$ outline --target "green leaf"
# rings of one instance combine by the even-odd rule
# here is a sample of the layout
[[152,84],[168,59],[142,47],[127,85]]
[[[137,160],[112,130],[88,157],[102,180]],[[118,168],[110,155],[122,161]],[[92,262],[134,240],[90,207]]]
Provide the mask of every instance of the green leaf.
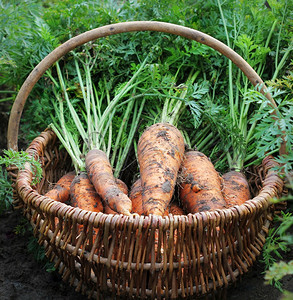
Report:
[[12,184],[9,179],[8,174],[5,168],[2,168],[0,165],[0,215],[5,211],[12,207],[13,197],[13,193]]
[[32,184],[35,184],[39,182],[42,176],[42,168],[40,162],[36,160],[27,153],[28,152],[22,151],[15,151],[11,149],[7,150],[3,150],[4,156],[0,157],[0,165],[4,165],[6,167],[12,166],[12,165],[17,167],[20,170],[24,169],[25,165],[25,163],[30,163],[33,171],[33,179]]

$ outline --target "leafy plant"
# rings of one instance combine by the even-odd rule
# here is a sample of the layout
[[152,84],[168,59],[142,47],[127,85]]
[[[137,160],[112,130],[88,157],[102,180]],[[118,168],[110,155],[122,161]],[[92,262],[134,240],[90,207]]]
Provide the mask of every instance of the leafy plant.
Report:
[[274,284],[277,288],[283,292],[285,292],[284,291],[280,282],[280,281],[284,276],[289,275],[293,275],[293,260],[287,263],[284,261],[274,262],[266,273],[265,278],[265,280],[267,280],[269,284]]
[[[37,57],[38,52],[36,48],[38,39],[35,26],[35,18],[40,16],[41,8],[41,3],[38,1],[33,1],[29,2],[25,1],[0,1],[0,21],[2,25],[0,29],[0,60],[1,74],[0,85],[6,84],[10,87],[18,86],[25,78],[39,57]],[[41,49],[40,44],[38,45],[39,49]]]
[[28,221],[25,217],[21,217],[23,218],[20,218],[18,225],[14,228],[14,232],[16,235],[20,235],[24,236],[29,229],[30,231],[30,225]]
[[46,256],[45,254],[45,250],[43,246],[40,246],[37,240],[34,236],[30,236],[28,243],[28,247],[27,245],[28,252],[32,254],[36,261],[42,264],[44,269],[48,272],[53,272],[56,270],[54,266],[54,263],[49,261]]
[[282,260],[283,258],[283,253],[290,251],[292,251],[293,239],[293,234],[287,231],[293,226],[293,217],[292,213],[287,213],[281,212],[281,217],[276,217],[276,221],[280,225],[270,229],[270,230],[263,249],[263,260],[266,269],[265,278],[267,284],[272,284],[276,287],[283,292],[282,285],[280,281],[285,275],[293,274],[293,261],[286,262]]
[[[133,151],[129,141],[137,136],[148,123],[178,111],[182,114],[178,123],[191,147],[196,147],[211,157],[220,173],[229,168],[243,169],[252,164],[258,164],[264,155],[273,153],[287,175],[292,169],[292,65],[287,64],[292,60],[292,36],[293,12],[292,1],[265,0],[261,0],[233,1],[210,0],[204,1],[159,1],[155,0],[107,1],[80,0],[50,1],[0,1],[0,22],[5,25],[0,28],[0,61],[1,75],[0,84],[2,89],[3,101],[12,101],[24,80],[33,67],[53,49],[70,38],[78,34],[103,25],[134,20],[153,20],[169,22],[193,28],[209,34],[225,43],[245,58],[265,81],[279,107],[274,109],[259,91],[259,86],[254,90],[248,80],[237,67],[216,51],[208,47],[181,37],[155,32],[125,33],[93,41],[66,55],[40,79],[31,93],[22,118],[21,135],[27,143],[52,122],[60,136],[64,128],[68,131],[67,143],[69,152],[76,146],[74,156],[80,159],[85,146],[98,141],[100,133],[93,138],[95,132],[103,130],[102,146],[111,156],[117,177],[123,167],[121,163],[129,153],[123,148]],[[1,175],[0,195],[5,207],[10,206],[12,199],[6,172],[3,168]],[[271,232],[272,241],[277,238],[270,255],[285,245],[278,232]],[[278,157],[277,152],[282,143],[282,137],[286,140],[287,154]],[[11,162],[22,164],[29,158],[11,154]],[[118,98],[119,104],[103,115],[107,105]],[[127,85],[142,65],[144,66],[133,84]],[[196,81],[187,85],[190,74],[196,74]],[[184,111],[174,105],[178,101],[184,102]],[[97,111],[92,120],[89,116],[88,111]],[[149,61],[144,64],[145,53],[149,53]],[[86,139],[81,127],[92,138]],[[63,124],[58,123],[63,112],[64,116]],[[106,117],[101,122],[94,122],[102,116]],[[79,138],[71,138],[76,131]],[[282,217],[281,223],[286,222],[287,217]],[[75,112],[80,120],[73,118]],[[5,165],[3,158],[0,164]]]
[[5,211],[11,208],[13,200],[13,192],[11,184],[9,181],[8,176],[6,169],[5,169],[1,167],[0,170],[0,215]]
[[6,167],[13,166],[17,167],[20,170],[24,169],[24,167],[26,163],[30,163],[33,171],[34,177],[32,183],[33,184],[35,184],[39,182],[42,176],[42,170],[40,162],[37,161],[26,152],[24,151],[15,151],[11,149],[7,150],[3,150],[4,156],[0,157],[0,165],[2,165]]
[[6,168],[10,166],[16,166],[19,170],[24,168],[25,163],[30,163],[32,167],[34,176],[33,179],[32,184],[38,183],[42,175],[42,171],[41,164],[30,156],[29,154],[23,151],[18,152],[13,150],[3,150],[4,155],[0,157],[0,168],[1,166],[0,173],[0,213],[2,213],[12,205],[13,199],[13,192],[11,184],[10,179],[6,170]]
[[293,143],[293,122],[291,117],[293,112],[292,107],[292,99],[286,97],[282,97],[286,92],[270,87],[267,90],[275,100],[278,106],[277,107],[273,107],[268,99],[263,94],[259,92],[258,88],[254,90],[250,90],[246,95],[246,101],[248,102],[252,101],[259,104],[259,109],[255,111],[254,115],[250,118],[251,130],[249,133],[256,142],[250,149],[255,148],[250,154],[248,158],[257,156],[261,159],[265,155],[275,153],[279,150],[283,143],[286,143],[286,147],[287,155],[278,158],[279,161],[287,174],[292,170],[292,155],[291,151]]
[[[55,108],[55,115],[51,115],[53,122],[49,125],[55,132],[72,159],[74,165],[77,171],[85,169],[83,158],[88,151],[94,148],[102,149],[109,157],[112,165],[115,169],[115,176],[118,176],[122,168],[130,147],[139,122],[140,116],[144,106],[145,99],[143,93],[136,93],[141,90],[140,84],[146,81],[150,75],[144,70],[149,59],[148,55],[141,64],[133,65],[133,72],[128,80],[122,83],[111,94],[109,87],[103,76],[97,83],[98,89],[93,80],[92,69],[97,58],[96,53],[92,54],[88,51],[81,56],[79,53],[74,53],[75,67],[76,74],[72,82],[65,79],[58,62],[56,64],[57,72],[59,81],[58,84],[50,73],[49,76],[55,86],[54,92],[56,100],[52,100],[53,107]],[[137,103],[138,98],[142,98],[141,104]],[[75,94],[69,93],[74,90]],[[77,88],[79,94],[77,97]]]

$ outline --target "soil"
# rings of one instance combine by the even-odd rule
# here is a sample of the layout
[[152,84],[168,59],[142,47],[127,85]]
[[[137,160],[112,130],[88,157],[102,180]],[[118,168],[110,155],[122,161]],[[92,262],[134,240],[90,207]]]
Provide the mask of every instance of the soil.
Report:
[[[48,300],[52,299],[56,300],[61,299],[80,300],[87,299],[87,297],[75,292],[74,288],[63,282],[56,271],[49,271],[47,266],[43,260],[37,259],[36,254],[29,250],[31,243],[34,239],[30,227],[23,217],[20,210],[10,210],[0,216],[0,299],[3,300],[13,299],[18,300],[44,299]],[[235,286],[231,286],[226,290],[221,290],[221,292],[213,297],[214,299],[249,300],[260,300],[281,299],[282,293],[277,289],[272,286],[264,284],[264,264],[260,263],[261,256],[249,271],[238,280]],[[0,156],[2,151],[6,146],[6,131],[8,118],[7,107],[0,106]],[[293,276],[286,276],[282,281],[284,289],[293,292]],[[284,254],[284,260],[293,260],[293,251]]]

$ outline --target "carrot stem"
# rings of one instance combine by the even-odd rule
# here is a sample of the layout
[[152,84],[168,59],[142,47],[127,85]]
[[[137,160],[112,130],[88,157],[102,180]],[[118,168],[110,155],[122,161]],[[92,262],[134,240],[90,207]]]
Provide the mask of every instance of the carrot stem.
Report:
[[[233,76],[232,61],[230,60],[228,61],[229,79],[229,96],[230,110],[230,114],[234,124],[235,122],[235,108],[233,98]],[[218,5],[221,17],[223,24],[224,30],[225,32],[226,40],[228,47],[231,47],[230,42],[230,40],[228,32],[226,23],[226,19],[225,19],[220,1],[221,0],[217,0]]]
[[116,142],[113,148],[113,151],[111,160],[111,164],[114,165],[115,160],[117,151],[118,151],[118,148],[120,148],[120,143],[121,139],[124,129],[127,125],[129,120],[130,114],[133,108],[134,104],[134,102],[132,101],[128,103],[126,110],[121,123],[120,126],[116,140]]
[[[185,84],[180,85],[176,90],[175,88],[175,95],[171,95],[174,89],[173,85],[169,90],[169,92],[167,98],[164,103],[162,114],[160,122],[172,124],[172,125],[177,126],[181,113],[185,106],[186,105],[185,98],[188,92],[188,90],[192,85],[196,79],[200,72],[201,71],[198,71],[194,73],[194,70],[192,70],[189,75],[187,79]],[[178,75],[179,69],[178,69],[175,76],[174,77],[174,83],[175,83],[177,75]],[[176,96],[180,94],[180,97]]]
[[102,115],[102,116],[99,123],[99,128],[103,129],[105,123],[109,116],[109,115],[113,109],[117,104],[122,97],[129,91],[139,84],[139,83],[143,81],[143,80],[133,83],[134,81],[142,71],[143,71],[149,57],[150,56],[147,56],[139,68],[134,74],[131,78],[121,90],[113,99],[109,104]]
[[124,164],[125,160],[127,156],[132,143],[133,138],[136,131],[145,103],[146,99],[143,99],[139,105],[138,102],[135,102],[135,106],[134,113],[130,130],[129,129],[128,138],[126,144],[123,149],[123,150],[119,156],[119,157],[116,164],[114,174],[115,177],[118,178]]
[[71,102],[70,102],[68,94],[66,90],[65,84],[61,70],[58,62],[56,62],[56,66],[57,72],[61,87],[64,96],[71,115],[82,138],[85,143],[86,143],[87,139],[87,136],[82,124]]

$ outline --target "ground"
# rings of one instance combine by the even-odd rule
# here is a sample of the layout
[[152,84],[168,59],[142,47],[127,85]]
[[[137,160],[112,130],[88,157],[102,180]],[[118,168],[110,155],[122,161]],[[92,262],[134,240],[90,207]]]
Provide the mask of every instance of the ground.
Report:
[[[25,222],[19,210],[15,211],[11,210],[0,216],[0,299],[3,300],[13,299],[18,300],[39,300],[37,299],[56,300],[67,299],[74,300],[83,300],[88,298],[74,291],[74,288],[63,282],[57,272],[49,272],[43,262],[37,260],[35,255],[29,251],[29,243],[33,238],[32,234]],[[259,259],[247,274],[244,275],[235,285],[215,296],[215,299],[248,300],[270,300],[281,299],[281,293],[275,288],[269,285],[264,285],[264,266]],[[6,136],[8,116],[8,108],[0,104],[0,156],[2,151],[1,150],[6,148]],[[282,279],[284,289],[293,292],[293,276],[289,276]],[[293,250],[283,257],[288,260],[293,260]]]

